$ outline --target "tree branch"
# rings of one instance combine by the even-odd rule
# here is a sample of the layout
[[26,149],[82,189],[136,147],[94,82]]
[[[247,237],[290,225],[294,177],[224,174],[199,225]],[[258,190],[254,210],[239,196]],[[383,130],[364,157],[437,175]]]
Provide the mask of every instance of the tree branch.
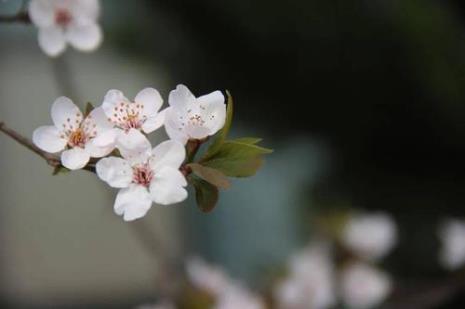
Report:
[[21,11],[17,13],[17,14],[9,16],[0,16],[0,23],[22,23],[29,24],[31,21],[29,16],[27,12],[25,11]]
[[6,124],[2,121],[0,121],[0,131],[2,132],[23,146],[27,148],[41,157],[52,167],[57,167],[61,165],[59,158],[42,150],[33,144],[32,141],[10,128],[6,126]]

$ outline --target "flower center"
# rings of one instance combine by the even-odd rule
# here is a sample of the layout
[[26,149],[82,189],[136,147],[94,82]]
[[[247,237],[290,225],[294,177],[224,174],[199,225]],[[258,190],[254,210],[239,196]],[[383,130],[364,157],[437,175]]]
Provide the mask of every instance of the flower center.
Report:
[[55,12],[55,23],[62,27],[66,27],[71,22],[72,18],[71,14],[70,13],[67,9],[57,9]]
[[142,125],[146,118],[142,112],[144,107],[142,104],[126,102],[121,102],[116,106],[114,108],[113,115],[109,119],[109,121],[126,131],[132,128],[140,129]]
[[85,145],[87,138],[87,137],[83,129],[79,128],[69,134],[68,141],[68,145],[72,147],[79,147],[83,148]]
[[153,173],[148,164],[145,164],[133,167],[133,182],[141,185],[147,187],[149,186],[152,180],[154,174]]
[[139,119],[138,115],[134,115],[130,114],[127,117],[126,122],[126,126],[128,129],[133,128],[137,129],[141,127],[141,122]]
[[193,126],[202,126],[206,123],[205,122],[199,114],[194,114],[194,115],[189,117],[189,123]]

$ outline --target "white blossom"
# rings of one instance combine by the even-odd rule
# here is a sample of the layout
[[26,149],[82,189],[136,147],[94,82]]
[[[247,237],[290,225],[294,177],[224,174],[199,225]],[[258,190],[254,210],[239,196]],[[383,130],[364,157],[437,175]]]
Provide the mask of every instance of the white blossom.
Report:
[[258,295],[246,288],[241,283],[230,278],[223,269],[217,266],[213,266],[198,258],[192,258],[187,261],[186,269],[188,277],[190,281],[195,287],[204,291],[213,297],[214,301],[213,309],[235,309],[239,308],[244,309],[264,309],[265,305],[263,299]]
[[222,268],[208,264],[203,260],[199,258],[195,257],[187,260],[186,267],[187,274],[189,279],[194,286],[212,295],[218,295],[222,293],[226,289],[229,284],[231,279],[229,277]]
[[247,289],[238,283],[237,282],[229,285],[217,298],[213,307],[215,309],[239,309],[237,308],[246,309],[265,309],[265,305],[263,299],[258,295]]
[[388,254],[390,250],[394,247],[397,241],[397,230],[396,225],[392,218],[387,214],[379,212],[380,213],[366,214],[360,214],[352,216],[347,223],[344,228],[342,237],[342,241],[347,248],[351,250],[356,254],[365,259],[372,260],[376,260],[381,258]]
[[349,308],[358,309],[363,309],[372,308],[381,304],[390,294],[392,287],[391,281],[388,275],[381,271],[367,264],[358,262],[349,265],[342,271],[340,281],[341,286],[340,289],[342,300]]
[[215,91],[209,94],[196,98],[185,85],[178,85],[175,90],[171,91],[169,95],[169,107],[166,109],[165,128],[168,135],[171,139],[177,140],[184,144],[190,139],[202,139],[215,134],[219,130],[224,126],[226,114],[226,110],[225,99],[223,95],[220,91]]
[[43,126],[36,129],[33,134],[33,141],[36,146],[45,151],[51,153],[57,153],[61,151],[61,162],[67,168],[73,170],[83,168],[88,162],[91,157],[103,157],[112,151],[112,147],[102,147],[95,145],[94,140],[98,135],[111,129],[111,125],[108,121],[101,108],[96,108],[85,118],[82,113],[76,105],[68,97],[59,97],[53,104],[51,110],[51,115],[54,125],[52,126]]
[[121,152],[123,158],[117,157],[110,157],[104,158],[97,162],[96,171],[99,178],[106,182],[112,187],[120,189],[117,195],[114,206],[114,210],[117,215],[121,215],[125,221],[131,221],[143,217],[149,210],[153,202],[163,205],[167,205],[181,202],[187,198],[187,192],[185,188],[187,184],[185,176],[178,170],[185,158],[185,150],[183,145],[178,142],[169,140],[161,143],[152,149],[147,139],[145,142],[139,142],[139,145],[145,146],[133,151],[127,151]]
[[100,27],[97,22],[99,16],[100,6],[98,0],[31,0],[29,6],[28,11],[31,21],[38,27],[39,31],[38,37],[39,45],[46,54],[53,57],[57,56],[65,51],[67,43],[81,51],[93,51],[99,46],[102,40],[102,32]]
[[328,308],[334,305],[336,301],[333,272],[334,274],[333,264],[331,260],[329,244],[318,242],[309,246],[291,258],[289,268],[289,275],[275,288],[274,295],[278,304],[278,308],[287,309],[305,309],[309,308],[316,309],[321,309]]
[[138,93],[133,102],[127,99],[121,91],[117,90],[109,90],[105,96],[102,107],[108,119],[113,125],[113,129],[108,131],[100,136],[95,142],[97,145],[106,147],[111,145],[115,146],[121,151],[134,151],[140,148],[147,148],[147,140],[141,132],[148,134],[154,131],[162,126],[164,121],[164,112],[159,112],[162,105],[163,101],[158,91],[153,88],[145,88]]
[[465,221],[456,219],[449,219],[444,222],[440,227],[439,231],[439,235],[441,246],[439,257],[440,262],[443,267],[449,270],[454,270],[461,267],[465,264]]

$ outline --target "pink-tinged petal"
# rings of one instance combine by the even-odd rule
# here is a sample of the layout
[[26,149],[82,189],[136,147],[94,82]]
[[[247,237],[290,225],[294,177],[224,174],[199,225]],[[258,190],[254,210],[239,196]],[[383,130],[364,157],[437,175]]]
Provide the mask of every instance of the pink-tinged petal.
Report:
[[61,155],[61,163],[67,168],[71,170],[75,170],[83,168],[89,162],[90,156],[88,152],[86,150],[79,147],[78,147],[73,148],[68,150],[65,150]]
[[114,210],[116,214],[122,216],[125,221],[132,221],[140,218],[146,215],[151,206],[152,202],[149,194],[146,188],[142,186],[138,185],[131,185],[130,187],[120,190],[117,195],[114,206]]
[[95,124],[95,130],[98,134],[113,128],[113,124],[109,121],[102,107],[97,107],[92,110],[88,116],[87,115],[86,121],[89,121],[92,125]]
[[93,139],[92,141],[96,146],[101,147],[105,147],[110,146],[114,148],[116,144],[116,140],[118,135],[119,135],[121,130],[120,129],[112,128],[114,129],[103,130],[99,132],[97,132],[97,134]]
[[51,1],[43,0],[33,0],[29,2],[28,12],[29,16],[34,25],[42,28],[46,27],[50,27],[54,25],[55,11],[54,5]]
[[64,131],[69,130],[73,130],[79,127],[82,121],[83,117],[82,113],[79,109],[69,98],[63,96],[56,99],[52,106],[51,111],[51,115],[53,122],[57,128]]
[[57,27],[52,26],[45,28],[40,28],[39,30],[38,39],[39,45],[46,54],[51,57],[55,57],[59,55],[65,51],[66,47],[66,43],[65,36],[62,29]]
[[67,39],[72,46],[77,49],[81,51],[89,52],[94,50],[100,46],[103,37],[101,29],[99,25],[95,23],[89,23],[91,24],[79,25],[73,25],[68,28],[65,34]]
[[69,9],[74,18],[80,20],[84,19],[94,21],[99,17],[100,11],[100,6],[98,0],[83,0],[75,1],[69,1]]
[[121,103],[126,103],[129,101],[128,100],[120,90],[112,89],[107,92],[107,93],[104,98],[104,100],[102,104],[102,107],[107,117],[109,118],[113,117],[115,108]]
[[163,103],[163,99],[157,90],[153,88],[145,88],[138,93],[135,98],[134,103],[143,105],[142,115],[148,118],[155,117],[158,111],[161,107]]
[[195,97],[186,86],[185,86],[181,84],[176,87],[176,89],[170,92],[168,102],[169,100],[169,105],[174,108],[179,110],[183,110],[187,108],[191,104],[195,103],[196,98]]
[[225,99],[223,95],[220,91],[216,91],[198,98],[198,104],[200,105],[200,109],[202,118],[205,122],[204,126],[209,129],[209,135],[213,135],[223,127],[225,122],[226,114],[226,110]]
[[104,158],[98,161],[96,165],[96,171],[99,178],[104,181],[108,183],[111,187],[118,188],[125,188],[129,186],[132,181],[133,175],[132,169],[128,162],[122,158],[114,157],[107,157],[109,158]]
[[95,144],[93,140],[90,141],[85,144],[85,150],[89,153],[91,157],[98,158],[100,158],[106,156],[111,153],[114,149],[113,145],[105,146],[99,146]]
[[137,162],[144,161],[150,156],[151,152],[151,145],[148,139],[141,132],[136,129],[131,129],[128,131],[120,131],[117,137],[116,145],[122,156],[126,159],[132,162]]
[[67,144],[67,140],[61,136],[62,133],[54,126],[42,126],[38,128],[33,132],[33,141],[36,146],[45,151],[51,153],[56,153],[63,150]]
[[188,124],[185,130],[188,136],[193,139],[202,139],[210,135],[210,131],[209,128],[201,126],[195,126],[197,125]]
[[152,156],[150,160],[150,166],[152,170],[157,171],[161,169],[166,166],[178,169],[181,165],[185,159],[186,152],[184,146],[180,142],[172,140],[168,140],[161,143],[155,147],[152,151]]
[[185,178],[179,170],[171,167],[164,167],[155,174],[150,186],[150,194],[153,201],[158,204],[163,205],[167,205],[171,204],[178,203],[186,199],[188,194],[184,187],[188,185]]
[[197,102],[201,105],[208,105],[214,103],[223,103],[224,105],[225,100],[224,96],[221,91],[218,91],[218,90],[211,93],[201,96],[197,98]]
[[164,124],[165,130],[170,139],[178,141],[184,145],[186,144],[189,138],[188,136],[181,125],[178,121],[180,117],[172,107],[169,107],[164,110],[165,114],[165,119]]
[[226,104],[216,102],[209,105],[204,112],[205,126],[208,127],[210,132],[209,135],[213,135],[221,129],[222,129],[225,123],[226,117]]
[[165,118],[165,109],[157,114],[153,117],[147,118],[144,122],[142,126],[142,130],[147,134],[152,132],[158,129],[162,126],[163,126]]

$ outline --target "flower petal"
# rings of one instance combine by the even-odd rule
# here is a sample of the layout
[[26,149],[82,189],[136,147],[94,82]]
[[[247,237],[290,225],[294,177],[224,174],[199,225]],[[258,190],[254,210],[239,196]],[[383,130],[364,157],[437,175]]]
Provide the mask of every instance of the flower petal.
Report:
[[161,107],[163,103],[163,100],[157,90],[153,88],[145,88],[139,92],[136,96],[134,100],[135,103],[143,105],[142,116],[146,116],[148,118],[156,116],[157,112]]
[[54,23],[54,19],[55,9],[53,3],[49,1],[43,0],[33,0],[29,3],[28,12],[29,16],[32,22],[38,27],[51,27]]
[[178,141],[169,140],[161,143],[155,147],[152,151],[152,156],[150,162],[150,167],[155,171],[167,166],[177,169],[181,166],[182,163],[185,159],[186,152],[184,146]]
[[57,27],[52,26],[45,28],[39,28],[38,39],[39,45],[46,54],[51,57],[55,57],[62,53],[66,49],[66,45],[65,36],[62,30]]
[[113,124],[109,121],[102,107],[97,107],[92,110],[85,120],[89,122],[91,126],[95,125],[96,126],[92,129],[98,133],[101,133],[105,131],[113,128]]
[[202,96],[197,99],[200,106],[202,117],[205,122],[204,126],[210,130],[209,135],[213,135],[223,127],[225,123],[226,115],[226,110],[225,99],[223,95],[220,91],[216,91],[206,95]]
[[81,0],[77,1],[70,1],[69,4],[69,9],[73,16],[73,18],[76,18],[80,20],[85,19],[94,21],[98,18],[100,11],[99,1],[97,0]]
[[54,126],[42,126],[38,128],[33,132],[33,141],[36,146],[45,151],[51,153],[55,153],[63,150],[67,144],[67,140],[59,135],[62,133]]
[[165,110],[164,110],[159,113],[156,114],[156,116],[148,118],[145,120],[141,128],[147,134],[152,132],[163,126],[165,118]]
[[168,102],[169,100],[169,105],[175,108],[176,109],[186,109],[188,105],[192,104],[194,103],[196,99],[195,97],[185,85],[179,84],[181,85],[177,85],[176,89],[170,92]]
[[73,131],[75,128],[79,127],[82,121],[83,117],[82,113],[79,109],[69,98],[63,96],[56,99],[52,106],[51,111],[51,116],[55,126],[61,130],[69,130]]
[[123,215],[123,219],[126,221],[131,221],[142,217],[146,215],[151,206],[152,202],[149,194],[146,188],[142,186],[138,185],[131,185],[130,187],[120,190],[117,195],[114,206],[114,210],[117,215]]
[[189,138],[198,139],[202,139],[210,135],[210,129],[207,127],[189,124],[186,128],[186,132],[189,137]]
[[197,98],[197,102],[201,105],[208,105],[214,103],[223,103],[224,105],[225,100],[224,96],[221,91],[218,91],[218,90],[211,93],[201,96]]
[[87,52],[95,50],[101,43],[103,37],[101,29],[99,25],[95,23],[91,23],[83,25],[73,25],[68,28],[66,32],[66,37],[70,44],[75,48],[81,51],[87,51]]
[[71,170],[75,170],[83,168],[89,161],[90,157],[90,155],[86,150],[79,147],[78,147],[73,148],[68,150],[65,150],[61,155],[61,163],[67,168]]
[[145,161],[150,155],[151,149],[151,145],[147,138],[141,132],[136,129],[131,128],[128,132],[120,130],[120,131],[117,137],[116,145],[122,156],[126,159],[132,162],[136,162]]
[[182,126],[178,123],[179,117],[179,116],[176,112],[172,107],[169,107],[164,110],[165,115],[165,119],[164,124],[165,130],[170,139],[178,141],[184,145],[187,143],[189,137],[188,136],[185,132]]
[[186,199],[188,194],[184,187],[188,185],[185,178],[179,170],[168,166],[164,166],[160,171],[158,171],[155,175],[151,183],[150,188],[150,194],[152,199],[155,203],[163,205],[167,205],[177,203],[182,201]]
[[97,162],[96,167],[96,171],[99,178],[104,181],[108,183],[111,187],[118,188],[125,188],[129,186],[132,180],[133,174],[132,169],[128,162],[122,158],[114,157],[108,157],[102,159]]
[[117,137],[121,130],[119,129],[114,128],[112,129],[102,131],[95,136],[92,141],[95,146],[102,147],[112,146],[114,148],[115,146]]
[[129,101],[120,90],[112,89],[105,94],[104,100],[102,104],[102,107],[107,117],[109,118],[113,117],[115,107],[119,104],[123,102],[127,103]]
[[87,142],[85,146],[85,150],[89,153],[90,156],[96,158],[100,158],[106,156],[111,153],[114,149],[114,145],[103,146],[99,146],[95,144],[94,140],[90,140],[92,141]]

